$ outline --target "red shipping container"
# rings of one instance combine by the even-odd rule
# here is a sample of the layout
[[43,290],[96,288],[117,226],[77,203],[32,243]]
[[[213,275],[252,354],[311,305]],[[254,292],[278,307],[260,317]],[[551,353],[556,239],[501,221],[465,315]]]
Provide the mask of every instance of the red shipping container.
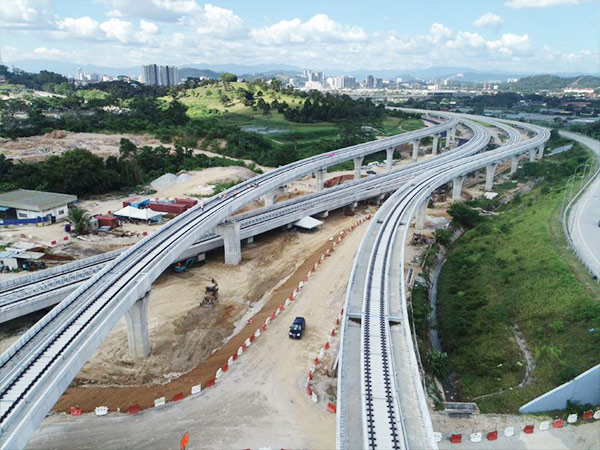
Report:
[[198,200],[194,199],[186,198],[175,198],[175,203],[179,204],[183,204],[190,208],[194,206],[198,203]]
[[119,222],[117,217],[111,216],[110,216],[99,215],[94,217],[98,220],[98,223],[100,227],[107,226],[111,228],[115,228],[118,226]]
[[188,207],[185,205],[174,203],[164,203],[150,202],[149,207],[152,211],[163,212],[174,215],[178,215],[184,212]]

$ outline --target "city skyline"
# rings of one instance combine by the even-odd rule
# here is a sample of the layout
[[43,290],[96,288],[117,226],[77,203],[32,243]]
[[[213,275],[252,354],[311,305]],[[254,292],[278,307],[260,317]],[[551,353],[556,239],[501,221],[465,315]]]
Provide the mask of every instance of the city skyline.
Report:
[[5,64],[24,59],[69,61],[79,64],[93,64],[111,67],[140,66],[151,61],[161,65],[210,64],[289,64],[321,71],[336,67],[341,71],[390,69],[407,70],[433,66],[467,66],[477,70],[494,70],[532,72],[599,72],[600,15],[597,0],[501,0],[485,2],[465,1],[450,7],[440,0],[429,2],[426,10],[403,1],[399,2],[383,1],[376,6],[335,1],[327,3],[308,1],[292,6],[264,0],[260,8],[241,1],[221,1],[206,3],[193,0],[154,0],[143,3],[127,0],[99,0],[91,2],[32,0],[6,0],[0,4],[2,24],[0,53]]

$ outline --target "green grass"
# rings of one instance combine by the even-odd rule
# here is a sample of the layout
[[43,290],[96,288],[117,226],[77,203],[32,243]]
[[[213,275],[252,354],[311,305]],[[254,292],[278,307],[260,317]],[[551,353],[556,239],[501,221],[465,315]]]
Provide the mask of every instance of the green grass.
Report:
[[[505,393],[480,400],[478,404],[482,412],[516,412],[519,406],[561,384],[600,362],[600,332],[588,333],[591,328],[600,329],[600,285],[594,283],[566,248],[560,227],[558,210],[562,199],[564,180],[550,185],[546,182],[522,197],[522,201],[512,202],[502,207],[500,216],[493,217],[464,234],[454,246],[442,271],[439,284],[440,313],[439,318],[444,345],[449,353],[451,368],[459,374],[458,390],[464,400],[503,389]],[[525,374],[525,361],[513,337],[512,323],[518,324],[535,359],[534,384],[521,389],[515,387]]]

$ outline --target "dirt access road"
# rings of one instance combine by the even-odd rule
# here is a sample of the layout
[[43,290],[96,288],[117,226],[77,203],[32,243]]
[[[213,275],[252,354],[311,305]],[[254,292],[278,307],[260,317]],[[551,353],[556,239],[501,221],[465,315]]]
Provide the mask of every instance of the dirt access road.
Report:
[[[186,430],[190,433],[189,449],[257,448],[262,447],[328,449],[335,448],[335,417],[320,404],[314,405],[305,391],[305,379],[312,361],[327,338],[343,303],[345,291],[355,253],[369,222],[351,232],[306,284],[297,301],[293,302],[237,361],[216,385],[204,391],[197,397],[189,397],[180,402],[157,409],[147,410],[133,417],[115,413],[105,417],[86,415],[78,418],[59,413],[46,419],[30,442],[30,449],[61,449],[84,448],[105,449],[176,448]],[[307,333],[301,341],[289,340],[287,333],[295,316],[304,316],[307,321]]]

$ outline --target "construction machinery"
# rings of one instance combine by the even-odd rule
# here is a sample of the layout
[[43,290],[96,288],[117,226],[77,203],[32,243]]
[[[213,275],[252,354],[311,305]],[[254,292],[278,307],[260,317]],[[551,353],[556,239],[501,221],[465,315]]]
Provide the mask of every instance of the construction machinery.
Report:
[[218,299],[218,284],[213,278],[211,281],[212,284],[205,287],[205,294],[201,304],[201,306],[206,307],[210,307],[214,306]]

